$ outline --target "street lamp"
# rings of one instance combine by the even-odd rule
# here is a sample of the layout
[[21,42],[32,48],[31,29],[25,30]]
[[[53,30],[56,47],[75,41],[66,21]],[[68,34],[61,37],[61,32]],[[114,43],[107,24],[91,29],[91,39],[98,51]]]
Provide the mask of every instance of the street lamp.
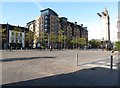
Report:
[[6,48],[6,52],[9,47],[9,24],[7,22],[7,39]]

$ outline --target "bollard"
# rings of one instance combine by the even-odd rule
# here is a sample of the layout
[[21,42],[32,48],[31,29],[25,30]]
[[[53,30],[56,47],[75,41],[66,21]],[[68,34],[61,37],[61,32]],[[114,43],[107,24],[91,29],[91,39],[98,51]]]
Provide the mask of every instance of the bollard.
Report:
[[112,71],[113,69],[113,56],[111,54],[111,67],[110,67]]
[[78,54],[76,54],[77,65],[78,67]]
[[112,50],[111,53],[111,64],[110,67],[112,71],[113,69],[113,56],[114,50]]

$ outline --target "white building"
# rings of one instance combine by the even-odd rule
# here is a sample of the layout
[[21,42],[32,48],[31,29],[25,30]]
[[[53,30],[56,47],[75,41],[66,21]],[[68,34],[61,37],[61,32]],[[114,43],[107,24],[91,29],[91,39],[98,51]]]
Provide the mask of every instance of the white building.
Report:
[[35,20],[35,35],[33,43],[34,43],[33,46],[33,48],[36,48],[37,38],[39,37],[40,29],[40,16],[38,16]]
[[109,17],[107,9],[106,10],[106,7],[102,13],[103,14],[101,18],[102,24],[102,40],[105,41],[110,41],[110,17]]
[[5,32],[6,38],[5,36],[2,42],[2,47],[4,50],[6,46],[8,48],[12,47],[14,49],[18,48],[16,49],[25,48],[25,33],[28,29],[24,27],[9,25],[11,24],[0,24],[1,26],[1,28],[6,29],[6,34]]
[[33,44],[33,48],[36,48],[37,38],[39,37],[40,25],[40,17],[39,15],[36,19],[27,23],[27,27],[30,31],[35,32]]
[[120,0],[118,3],[118,17],[117,26],[118,30],[117,35],[118,41],[120,41]]
[[22,44],[22,47],[25,47],[25,32],[16,31],[12,30],[9,30],[9,44],[13,43],[18,44]]

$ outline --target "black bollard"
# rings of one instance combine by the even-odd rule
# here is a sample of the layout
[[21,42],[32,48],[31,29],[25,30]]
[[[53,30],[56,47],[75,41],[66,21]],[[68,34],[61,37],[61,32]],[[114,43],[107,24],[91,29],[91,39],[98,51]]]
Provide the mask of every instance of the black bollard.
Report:
[[113,56],[114,50],[112,50],[111,53],[111,66],[110,67],[112,71],[113,69]]
[[113,70],[113,56],[111,54],[111,70]]

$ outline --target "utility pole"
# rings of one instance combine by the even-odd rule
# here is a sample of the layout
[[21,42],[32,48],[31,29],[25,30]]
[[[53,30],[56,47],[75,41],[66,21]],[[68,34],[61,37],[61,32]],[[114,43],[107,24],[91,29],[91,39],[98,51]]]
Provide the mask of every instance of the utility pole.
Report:
[[7,40],[6,45],[6,51],[8,49],[9,45],[9,24],[7,22],[7,38],[6,36]]

